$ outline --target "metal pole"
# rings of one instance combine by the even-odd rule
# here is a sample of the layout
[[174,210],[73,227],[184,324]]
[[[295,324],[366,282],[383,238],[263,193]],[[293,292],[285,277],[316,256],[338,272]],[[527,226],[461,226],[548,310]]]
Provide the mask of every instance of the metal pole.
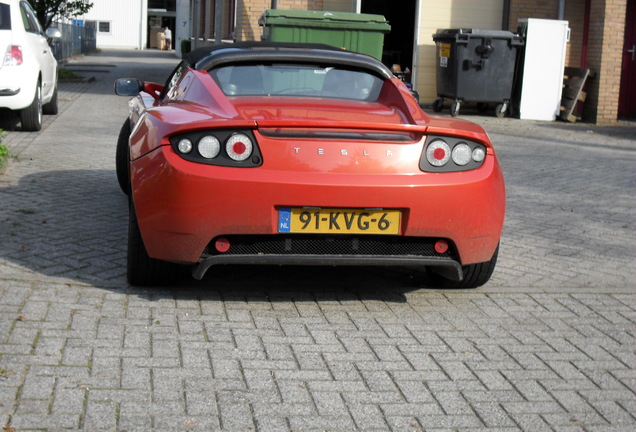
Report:
[[199,0],[193,0],[191,13],[192,31],[193,31],[192,38],[191,49],[193,50],[196,48],[200,30],[199,15],[200,12],[199,7]]
[[215,8],[214,31],[214,44],[217,45],[222,43],[223,31],[223,10],[224,2],[217,0],[215,3]]
[[144,49],[144,28],[148,26],[148,19],[147,14],[145,17],[144,14],[144,0],[140,0],[140,18],[141,24],[139,34],[139,49],[142,50]]
[[211,1],[213,0],[205,0],[204,15],[204,29],[202,37],[204,47],[207,43],[209,38],[214,36],[212,27],[213,23],[211,21],[211,12],[212,8]]

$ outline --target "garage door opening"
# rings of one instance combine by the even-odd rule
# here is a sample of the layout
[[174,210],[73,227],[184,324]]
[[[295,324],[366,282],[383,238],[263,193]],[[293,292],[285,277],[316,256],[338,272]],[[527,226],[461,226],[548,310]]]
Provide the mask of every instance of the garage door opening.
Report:
[[364,13],[383,15],[389,22],[391,29],[390,33],[386,34],[384,38],[384,46],[382,62],[390,67],[394,64],[399,64],[403,70],[413,70],[413,51],[415,34],[416,6],[416,0],[403,0],[399,1],[391,0],[361,0],[361,12]]

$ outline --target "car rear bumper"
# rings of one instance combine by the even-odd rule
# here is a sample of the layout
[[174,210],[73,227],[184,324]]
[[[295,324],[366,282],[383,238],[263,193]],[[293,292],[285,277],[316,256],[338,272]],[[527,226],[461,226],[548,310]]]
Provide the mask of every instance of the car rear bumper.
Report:
[[0,72],[0,108],[6,108],[12,110],[20,110],[26,108],[32,103],[35,93],[37,77],[34,73],[30,73],[27,69],[21,66],[16,67],[4,66]]
[[374,256],[360,255],[354,256],[320,255],[285,255],[271,254],[273,255],[225,255],[211,256],[201,259],[199,263],[193,267],[192,274],[195,279],[201,280],[209,268],[215,265],[244,264],[253,265],[305,265],[310,266],[314,265],[323,266],[393,266],[434,267],[447,269],[446,275],[449,279],[459,281],[463,279],[461,264],[452,259],[391,256]]
[[223,236],[212,241],[206,248],[193,272],[194,278],[201,278],[209,267],[220,264],[281,264],[290,265],[409,266],[430,266],[446,268],[452,279],[461,280],[462,273],[455,249],[437,250],[435,239],[398,236],[374,235],[353,235],[275,234],[273,235]]
[[[131,173],[133,199],[144,244],[151,257],[172,262],[200,264],[195,276],[201,276],[211,265],[235,263],[267,264],[426,265],[446,266],[456,270],[460,265],[490,261],[499,242],[505,213],[505,192],[501,170],[494,156],[488,156],[482,167],[470,172],[457,173],[405,175],[372,175],[268,170],[265,166],[256,168],[215,167],[188,162],[176,155],[170,147],[165,146],[133,162]],[[220,237],[245,236],[249,237],[268,236],[284,242],[285,237],[295,239],[297,234],[282,234],[278,232],[278,210],[284,207],[367,208],[399,209],[402,213],[401,227],[398,235],[390,236],[396,244],[407,239],[425,239],[429,243],[445,238],[451,245],[451,253],[443,256],[432,254],[423,255],[382,253],[378,255],[342,251],[315,253],[310,247],[298,253],[275,251],[268,253],[253,251],[237,255],[221,253],[213,249],[214,240]],[[321,239],[342,238],[337,234],[318,234]]]

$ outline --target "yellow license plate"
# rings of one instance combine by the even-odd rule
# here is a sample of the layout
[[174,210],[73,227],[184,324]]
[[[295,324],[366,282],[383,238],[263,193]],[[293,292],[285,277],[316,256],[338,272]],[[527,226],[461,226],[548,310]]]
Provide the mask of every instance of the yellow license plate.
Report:
[[340,234],[399,234],[400,230],[401,212],[397,210],[375,209],[348,209],[326,208],[279,208],[278,229],[279,233],[317,233]]

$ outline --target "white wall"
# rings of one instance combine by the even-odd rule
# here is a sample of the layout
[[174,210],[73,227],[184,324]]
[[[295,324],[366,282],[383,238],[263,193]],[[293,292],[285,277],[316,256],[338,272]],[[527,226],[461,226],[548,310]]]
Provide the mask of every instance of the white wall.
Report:
[[99,33],[99,27],[96,38],[97,48],[131,48],[142,49],[145,47],[147,36],[147,0],[92,0],[93,6],[89,12],[79,19],[94,21],[110,22],[110,33]]

